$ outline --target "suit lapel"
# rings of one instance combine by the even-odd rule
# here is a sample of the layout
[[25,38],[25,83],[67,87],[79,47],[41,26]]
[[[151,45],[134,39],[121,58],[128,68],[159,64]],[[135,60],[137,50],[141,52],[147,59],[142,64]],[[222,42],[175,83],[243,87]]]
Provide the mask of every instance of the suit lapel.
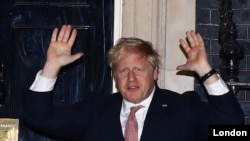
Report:
[[[147,113],[146,118],[144,124],[143,131],[141,137],[141,141],[145,141],[154,140],[161,137],[157,135],[165,134],[164,135],[164,137],[171,139],[173,135],[168,135],[168,133],[171,133],[173,129],[172,127],[174,126],[174,116],[173,112],[174,112],[171,106],[171,101],[168,101],[168,99],[161,96],[162,95],[159,91],[159,87],[158,89],[157,87],[154,95]],[[164,125],[169,125],[165,127],[164,126]]]
[[[118,96],[118,98],[119,100],[116,99],[116,100],[113,99],[113,101],[109,103],[113,103],[109,105],[106,107],[108,108],[103,120],[104,124],[105,127],[103,133],[104,131],[104,139],[101,140],[105,141],[104,140],[110,141],[111,140],[122,141],[124,140],[121,127],[120,118],[120,113],[122,101],[122,98]],[[113,102],[115,101],[115,103]]]

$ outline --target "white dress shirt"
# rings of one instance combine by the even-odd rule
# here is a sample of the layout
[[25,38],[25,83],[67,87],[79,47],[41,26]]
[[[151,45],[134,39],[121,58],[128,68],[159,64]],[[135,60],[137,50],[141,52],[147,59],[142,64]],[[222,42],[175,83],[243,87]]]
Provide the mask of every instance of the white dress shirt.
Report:
[[[136,112],[136,116],[138,124],[138,135],[139,141],[141,136],[143,128],[146,115],[153,96],[155,89],[156,88],[154,88],[149,97],[144,100],[140,103],[136,104],[136,105],[127,101],[124,99],[123,101],[121,110],[120,115],[120,120],[122,128],[123,135],[124,135],[127,118],[130,112],[130,107],[140,105],[144,106]],[[37,74],[35,79],[33,83],[30,87],[30,90],[40,92],[45,92],[53,90],[55,83],[57,78],[53,79],[51,79],[44,77],[40,75],[41,71],[41,69]],[[219,75],[218,75],[220,79],[214,83],[209,85],[204,85],[209,95],[213,95],[217,96],[222,95],[228,92],[230,90],[229,89],[225,83],[220,77]]]
[[146,99],[139,103],[138,104],[134,104],[124,99],[123,100],[122,106],[120,114],[120,120],[122,128],[123,136],[125,132],[125,128],[126,124],[130,111],[130,109],[131,107],[140,105],[143,106],[143,107],[138,110],[135,114],[137,120],[138,126],[138,139],[139,141],[142,133],[144,123],[149,106],[153,97],[154,92],[155,90],[155,86],[154,88],[150,95]]

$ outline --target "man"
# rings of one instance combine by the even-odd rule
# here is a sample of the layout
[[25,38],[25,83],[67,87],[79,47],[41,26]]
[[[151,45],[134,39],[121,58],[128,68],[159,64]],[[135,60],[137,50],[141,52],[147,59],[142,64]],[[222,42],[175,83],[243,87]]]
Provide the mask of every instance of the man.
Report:
[[31,86],[25,104],[26,112],[24,118],[31,126],[48,134],[65,138],[72,138],[87,141],[123,141],[126,133],[126,124],[130,111],[130,107],[140,105],[141,108],[135,114],[137,119],[138,127],[134,132],[138,132],[136,140],[145,141],[198,141],[207,140],[208,136],[208,126],[211,124],[242,124],[244,120],[244,114],[237,100],[225,83],[208,63],[203,40],[199,33],[192,31],[186,32],[188,43],[181,38],[180,43],[187,56],[187,63],[176,68],[180,70],[194,71],[201,79],[209,95],[209,103],[202,102],[199,97],[195,92],[186,92],[180,95],[174,92],[157,87],[156,82],[158,77],[160,60],[158,54],[152,47],[151,43],[142,40],[137,38],[121,38],[117,44],[110,50],[108,56],[110,66],[119,92],[112,95],[99,98],[89,98],[82,102],[69,106],[54,106],[52,101],[53,93],[53,89],[58,73],[62,67],[71,63],[83,56],[83,53],[71,54],[71,49],[74,43],[76,37],[77,31],[69,25],[62,25],[60,32],[58,28],[54,29],[49,47],[47,53],[47,59],[42,70],[39,71],[34,82]]

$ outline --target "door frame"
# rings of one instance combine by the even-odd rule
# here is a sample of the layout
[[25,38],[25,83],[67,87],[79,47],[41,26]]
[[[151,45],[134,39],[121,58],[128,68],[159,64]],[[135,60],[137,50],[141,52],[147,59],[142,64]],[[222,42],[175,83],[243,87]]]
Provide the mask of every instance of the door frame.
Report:
[[[122,6],[123,0],[115,0],[114,3],[114,28],[113,33],[114,31],[113,35],[114,33],[113,40],[113,44],[115,44],[117,40],[121,37],[122,29]],[[116,85],[115,86],[115,82],[113,79],[113,86],[112,84],[113,88],[112,89],[113,93],[117,92]]]

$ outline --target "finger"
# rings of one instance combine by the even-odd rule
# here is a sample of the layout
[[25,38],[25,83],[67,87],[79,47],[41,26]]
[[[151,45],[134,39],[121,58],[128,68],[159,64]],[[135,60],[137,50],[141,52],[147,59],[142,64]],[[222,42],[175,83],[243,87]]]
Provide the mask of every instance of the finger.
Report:
[[184,65],[179,65],[179,67],[178,65],[176,69],[179,70],[186,70],[186,66]]
[[69,38],[71,31],[71,25],[67,25],[65,29],[65,32],[62,40],[63,42],[67,42]]
[[193,41],[194,46],[199,45],[199,41],[197,37],[197,34],[192,30],[190,34],[191,34],[191,37]]
[[197,35],[197,39],[199,43],[199,45],[200,45],[204,46],[204,42],[202,37],[198,32]]
[[187,53],[190,49],[190,46],[182,39],[179,40],[179,41],[183,50]]
[[57,36],[58,32],[58,28],[55,28],[53,31],[51,39],[52,42],[56,41]]
[[72,59],[72,63],[73,62],[80,58],[85,54],[81,52],[80,52],[78,53],[77,53],[71,56],[73,57],[70,59]]
[[57,41],[60,41],[58,42],[62,41],[63,37],[65,33],[66,27],[66,25],[63,25],[60,30],[59,34],[57,38]]
[[70,37],[68,41],[68,44],[71,46],[73,46],[74,43],[76,38],[77,32],[76,28],[75,30],[74,28],[73,30]]
[[191,47],[194,47],[195,46],[195,42],[192,35],[191,34],[192,31],[187,31],[186,33],[187,39]]

